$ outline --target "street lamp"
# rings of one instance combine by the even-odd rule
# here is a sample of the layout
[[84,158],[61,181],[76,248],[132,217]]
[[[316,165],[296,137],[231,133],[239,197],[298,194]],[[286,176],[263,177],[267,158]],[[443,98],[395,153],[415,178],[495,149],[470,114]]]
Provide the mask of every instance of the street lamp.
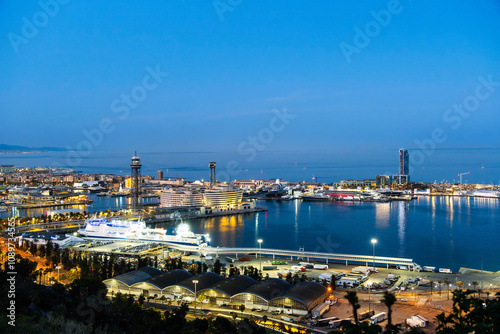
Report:
[[56,266],[56,268],[58,271],[58,281],[60,281],[60,275],[59,275],[61,267],[60,266]]
[[257,241],[259,244],[259,251],[260,267],[260,271],[262,271],[261,258],[262,257],[261,254],[261,246],[263,241],[262,239],[258,239]]
[[196,301],[197,287],[197,283],[200,281],[196,280],[191,281],[195,284],[195,289],[194,300],[195,312],[194,312],[196,316]]
[[371,310],[371,299],[370,294],[371,288],[371,284],[368,284],[369,300],[369,313]]
[[373,246],[373,272],[375,272],[375,244],[377,243],[377,239],[373,239],[375,238],[371,239],[371,242]]

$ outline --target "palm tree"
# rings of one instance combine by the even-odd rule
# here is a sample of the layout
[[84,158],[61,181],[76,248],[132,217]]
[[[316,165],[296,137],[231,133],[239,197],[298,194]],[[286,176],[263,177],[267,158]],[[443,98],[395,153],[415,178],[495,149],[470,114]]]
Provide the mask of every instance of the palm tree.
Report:
[[344,296],[348,301],[351,305],[353,309],[353,314],[355,322],[356,329],[355,330],[356,333],[359,333],[359,326],[358,311],[357,311],[360,307],[359,300],[356,291],[347,291],[347,292]]
[[440,280],[438,281],[439,287],[439,295],[441,295],[441,286],[443,282],[444,281]]
[[471,284],[474,288],[475,292],[473,293],[476,294],[477,290],[477,286],[480,284],[476,281],[472,281],[474,282],[471,282]]
[[392,293],[388,291],[385,291],[382,299],[382,303],[387,307],[388,311],[388,323],[386,328],[387,330],[392,331],[392,307],[395,303],[397,299],[395,295],[395,294]]
[[241,310],[242,316],[245,309],[245,305],[243,304],[242,303],[239,307],[240,312]]
[[431,296],[433,292],[433,289],[435,281],[431,280],[430,282],[431,290]]
[[451,283],[448,278],[445,278],[443,282],[446,284],[447,290],[447,298],[449,301],[449,286]]
[[456,284],[459,288],[461,291],[461,289],[464,285],[465,284],[461,281],[457,281]]

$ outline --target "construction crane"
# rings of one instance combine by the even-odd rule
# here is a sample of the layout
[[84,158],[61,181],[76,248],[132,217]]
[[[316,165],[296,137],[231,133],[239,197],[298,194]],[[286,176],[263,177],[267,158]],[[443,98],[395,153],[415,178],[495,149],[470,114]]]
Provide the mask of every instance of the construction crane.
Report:
[[464,172],[466,173],[461,173],[457,175],[460,177],[460,192],[462,189],[462,176],[465,175],[470,174],[470,172]]

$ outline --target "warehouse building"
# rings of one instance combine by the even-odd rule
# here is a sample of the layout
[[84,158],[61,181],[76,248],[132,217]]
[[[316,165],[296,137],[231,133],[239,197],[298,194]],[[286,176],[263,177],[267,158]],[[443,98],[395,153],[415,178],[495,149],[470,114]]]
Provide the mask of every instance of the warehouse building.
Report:
[[131,286],[131,290],[137,291],[141,291],[144,296],[152,296],[156,295],[160,297],[164,295],[164,289],[168,287],[179,283],[184,280],[189,279],[193,275],[185,270],[181,269],[175,269],[152,277],[144,281],[139,282],[135,283]]
[[239,293],[235,294],[230,301],[235,304],[244,304],[246,308],[261,307],[265,310],[267,310],[269,306],[269,301],[274,298],[282,295],[292,287],[292,286],[283,279],[269,278],[258,282]]
[[211,272],[207,272],[193,276],[183,280],[176,284],[167,287],[163,289],[163,294],[173,299],[186,299],[192,301],[194,300],[195,292],[197,292],[207,288],[223,280],[221,276]]
[[155,276],[162,274],[162,271],[152,267],[143,267],[136,270],[125,273],[109,279],[103,281],[107,288],[110,293],[128,293],[140,295],[142,292],[142,290],[137,288],[131,289],[132,285],[137,284],[135,283],[143,282]]
[[198,291],[197,295],[203,295],[207,297],[209,303],[216,304],[223,302],[230,303],[230,298],[257,283],[252,277],[241,275],[234,275],[236,276],[231,276],[207,288]]
[[301,282],[294,285],[283,294],[272,299],[269,303],[269,310],[281,309],[283,313],[301,315],[305,315],[317,305],[325,301],[328,296],[328,292],[326,287],[315,282],[309,282]]

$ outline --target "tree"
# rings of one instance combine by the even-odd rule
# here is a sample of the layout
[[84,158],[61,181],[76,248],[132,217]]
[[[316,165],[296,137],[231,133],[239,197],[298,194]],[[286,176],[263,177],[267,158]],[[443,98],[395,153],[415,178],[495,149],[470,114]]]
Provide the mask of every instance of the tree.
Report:
[[382,303],[387,307],[388,311],[387,315],[388,317],[388,323],[386,327],[386,331],[390,333],[392,333],[395,329],[392,323],[392,307],[395,303],[397,299],[395,295],[395,294],[392,293],[388,291],[385,291],[382,299]]
[[347,291],[347,292],[344,296],[348,301],[351,305],[353,309],[353,315],[355,322],[355,332],[359,334],[359,328],[358,309],[360,308],[359,299],[358,299],[356,291]]
[[447,278],[444,279],[444,284],[446,284],[447,290],[447,298],[449,301],[449,287],[451,283],[449,279]]
[[245,310],[245,305],[243,304],[242,303],[239,307],[239,309],[243,315],[243,311]]
[[461,290],[461,289],[464,285],[465,284],[461,281],[457,281],[456,284],[460,290]]

